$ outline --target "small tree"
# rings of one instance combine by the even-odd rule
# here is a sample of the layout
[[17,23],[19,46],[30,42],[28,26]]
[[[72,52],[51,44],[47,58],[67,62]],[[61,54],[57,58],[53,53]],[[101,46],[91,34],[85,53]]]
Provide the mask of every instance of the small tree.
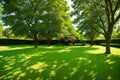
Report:
[[71,42],[74,46],[74,43],[76,39],[76,37],[72,36],[66,36],[64,39],[65,42]]
[[[0,39],[2,37],[3,25],[2,21],[1,23],[0,21]],[[0,3],[0,19],[1,21],[1,17],[2,13],[1,15],[2,11],[2,5]]]
[[59,39],[64,37],[64,36],[69,34],[69,26],[67,25],[71,25],[70,14],[68,13],[69,7],[67,5],[66,1],[62,0],[48,0],[47,5],[45,9],[45,13],[46,14],[42,15],[42,22],[40,30],[39,34],[40,32],[41,37],[46,38],[48,43],[48,46],[50,46],[50,41],[54,38],[55,38]]
[[2,37],[3,25],[2,21],[1,23],[0,21],[0,39]]
[[27,36],[28,33],[31,34],[32,38],[35,43],[33,44],[35,44],[35,48],[37,47],[38,43],[38,36],[39,30],[41,23],[41,15],[45,14],[44,13],[45,4],[45,0],[21,0],[23,1],[17,0],[1,0],[3,1],[4,9],[4,15],[3,19],[5,23],[6,24],[10,25],[12,30],[16,37],[17,36]]
[[10,28],[10,27],[6,28],[5,28],[2,33],[4,37],[6,37],[8,39],[14,39],[15,38],[14,34],[13,34],[11,29]]

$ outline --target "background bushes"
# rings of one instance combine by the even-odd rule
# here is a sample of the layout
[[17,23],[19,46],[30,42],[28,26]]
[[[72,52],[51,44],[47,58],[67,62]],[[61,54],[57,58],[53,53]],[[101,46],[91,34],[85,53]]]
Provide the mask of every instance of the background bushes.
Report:
[[[116,47],[120,48],[120,39],[112,39],[110,45],[112,47]],[[94,44],[99,45],[107,46],[106,45],[105,41],[106,42],[107,41],[103,40],[96,40],[95,39]]]
[[31,40],[24,40],[12,39],[0,39],[0,45],[20,45],[33,44],[33,41]]
[[[26,40],[12,39],[0,39],[0,45],[33,45],[34,43],[34,41],[32,40]],[[58,44],[65,45],[70,45],[68,44],[72,42],[67,41],[69,42],[65,42],[64,40],[51,40],[50,43],[52,45]],[[112,47],[116,47],[120,48],[120,39],[112,39],[111,41],[111,45]],[[90,41],[88,40],[75,40],[75,44],[78,45],[82,45],[87,43],[88,45]],[[95,40],[94,43],[94,45],[101,45],[105,46],[106,45],[105,40]],[[47,40],[39,40],[38,43],[40,45],[47,45]]]

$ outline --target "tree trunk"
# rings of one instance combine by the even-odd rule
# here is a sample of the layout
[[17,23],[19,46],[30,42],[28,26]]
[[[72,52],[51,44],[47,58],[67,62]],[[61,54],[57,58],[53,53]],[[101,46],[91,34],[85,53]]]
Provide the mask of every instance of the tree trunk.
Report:
[[105,54],[111,54],[110,44],[111,42],[111,37],[113,29],[114,23],[112,22],[110,23],[108,23],[108,31],[105,36],[106,40],[106,50]]
[[90,43],[90,47],[92,47],[94,42],[94,38],[95,37],[91,36]]
[[74,40],[70,40],[70,44],[71,42],[73,47],[75,43],[75,41]]
[[106,49],[105,54],[111,54],[110,46],[111,38],[110,34],[109,33],[106,37]]
[[37,48],[38,47],[38,43],[37,34],[36,32],[34,35],[34,47]]
[[50,45],[50,39],[49,37],[47,41],[48,43],[48,48]]

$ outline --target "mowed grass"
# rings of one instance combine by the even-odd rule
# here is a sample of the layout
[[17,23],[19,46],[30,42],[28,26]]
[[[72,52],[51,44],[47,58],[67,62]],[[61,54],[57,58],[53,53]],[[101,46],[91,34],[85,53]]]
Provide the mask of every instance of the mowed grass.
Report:
[[120,49],[116,48],[111,48],[112,52],[110,55],[104,54],[105,48],[102,46],[95,46],[91,47],[87,46],[49,46],[51,47],[44,46],[40,46],[37,48],[36,49],[31,46],[20,45],[16,46],[0,46],[0,80],[120,80]]

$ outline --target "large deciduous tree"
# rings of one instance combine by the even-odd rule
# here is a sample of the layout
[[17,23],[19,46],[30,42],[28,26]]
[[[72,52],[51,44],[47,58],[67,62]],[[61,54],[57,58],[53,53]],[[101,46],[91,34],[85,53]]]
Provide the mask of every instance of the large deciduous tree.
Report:
[[50,41],[51,39],[57,37],[55,38],[60,38],[66,36],[64,35],[68,33],[68,27],[70,26],[66,26],[70,23],[65,23],[71,20],[70,19],[69,17],[71,16],[68,14],[69,7],[67,5],[66,1],[62,0],[47,0],[46,5],[47,5],[44,11],[44,15],[43,13],[42,18],[41,24],[42,23],[40,30],[40,33],[41,37],[46,38],[48,41],[48,46],[50,45]]
[[11,28],[13,32],[14,32],[16,36],[24,36],[29,34],[29,35],[33,36],[33,40],[35,41],[35,47],[37,47],[38,41],[38,36],[40,36],[47,39],[49,43],[53,37],[62,37],[66,34],[69,33],[68,30],[68,23],[66,22],[70,21],[70,16],[68,12],[69,8],[68,9],[67,2],[64,0],[21,0],[2,0],[2,2],[4,6],[4,15],[3,19],[5,22],[6,23],[12,26]]
[[[120,17],[120,0],[72,0],[73,2],[73,6],[74,10],[73,15],[76,15],[77,17],[75,21],[79,24],[78,27],[81,27],[81,23],[85,22],[85,21],[90,19],[90,21],[91,19],[90,24],[96,25],[92,28],[95,30],[99,33],[103,34],[106,40],[106,49],[105,53],[108,54],[110,54],[111,53],[110,48],[111,36],[116,23],[119,21]],[[95,16],[91,18],[91,17],[88,16]]]
[[37,42],[38,38],[37,38],[40,26],[41,16],[43,13],[45,4],[45,0],[21,0],[23,1],[19,0],[3,0],[4,13],[4,17],[3,18],[4,22],[11,26],[11,28],[13,32],[16,36],[24,36],[28,34],[29,33],[32,37],[35,43],[35,47],[37,47]]

